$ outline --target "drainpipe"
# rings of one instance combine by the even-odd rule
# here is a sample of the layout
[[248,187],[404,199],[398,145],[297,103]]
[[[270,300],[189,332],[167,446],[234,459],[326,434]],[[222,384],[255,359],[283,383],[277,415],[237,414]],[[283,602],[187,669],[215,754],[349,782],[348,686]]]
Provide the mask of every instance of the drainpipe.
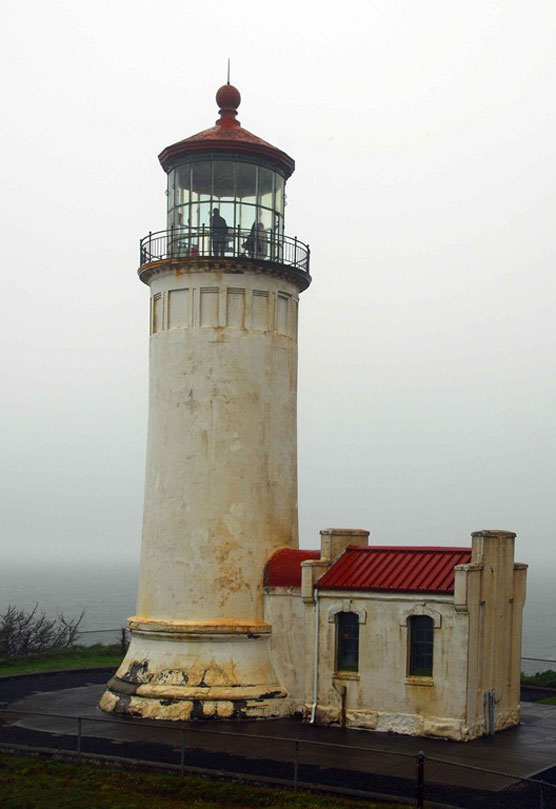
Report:
[[495,736],[495,713],[496,691],[494,690],[490,690],[488,696],[489,722],[489,736]]
[[314,647],[314,659],[313,664],[314,668],[313,689],[313,700],[310,723],[315,724],[318,695],[318,661],[319,657],[318,653],[319,639],[319,612],[318,591],[315,587],[313,593],[315,609]]
[[496,690],[490,690],[483,693],[484,720],[485,720],[485,735],[494,736],[495,734],[495,714]]

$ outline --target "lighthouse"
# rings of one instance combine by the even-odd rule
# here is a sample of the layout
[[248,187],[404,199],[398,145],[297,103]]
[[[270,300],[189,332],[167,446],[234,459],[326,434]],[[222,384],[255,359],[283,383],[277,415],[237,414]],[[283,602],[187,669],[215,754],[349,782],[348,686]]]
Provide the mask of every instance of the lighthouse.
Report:
[[276,550],[298,548],[296,413],[297,387],[297,331],[299,294],[310,285],[309,246],[285,233],[285,187],[296,165],[290,156],[243,128],[236,117],[241,95],[229,82],[215,94],[220,114],[215,126],[166,147],[158,157],[167,177],[167,228],[141,238],[139,277],[150,289],[149,413],[142,548],[136,614],[127,620],[131,638],[127,654],[99,704],[104,711],[168,719],[270,717],[290,713],[288,694],[273,668],[269,654],[272,626],[263,617],[263,569]]

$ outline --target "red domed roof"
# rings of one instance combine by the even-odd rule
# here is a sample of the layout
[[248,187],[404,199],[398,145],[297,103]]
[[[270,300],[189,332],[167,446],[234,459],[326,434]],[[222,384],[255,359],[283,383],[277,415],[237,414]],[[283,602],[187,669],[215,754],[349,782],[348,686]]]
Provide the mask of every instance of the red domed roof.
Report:
[[159,155],[160,162],[165,171],[169,172],[175,165],[181,163],[183,158],[195,154],[208,153],[221,153],[225,155],[239,154],[269,161],[287,178],[292,174],[295,168],[295,162],[290,156],[243,128],[237,118],[237,109],[241,101],[240,92],[233,86],[227,83],[217,91],[216,98],[220,115],[215,126],[167,147]]

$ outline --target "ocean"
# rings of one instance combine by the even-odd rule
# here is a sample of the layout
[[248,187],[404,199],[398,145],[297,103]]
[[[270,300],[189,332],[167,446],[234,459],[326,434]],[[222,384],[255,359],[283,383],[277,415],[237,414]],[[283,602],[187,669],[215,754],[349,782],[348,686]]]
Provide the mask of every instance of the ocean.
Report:
[[[8,563],[0,569],[0,615],[10,604],[29,611],[38,605],[38,610],[52,617],[62,614],[69,619],[75,619],[85,610],[80,629],[89,631],[79,639],[83,644],[118,642],[127,617],[135,613],[138,573],[138,564],[120,562],[109,565],[103,564],[47,564],[32,561],[28,562]],[[88,633],[92,630],[105,630],[100,632]]]
[[[29,610],[38,605],[39,610],[53,617],[61,613],[67,618],[77,618],[81,611],[85,610],[81,630],[104,630],[82,636],[81,641],[87,644],[117,642],[120,630],[128,616],[134,614],[139,569],[136,563],[92,564],[45,564],[31,562],[5,563],[0,569],[0,615],[10,604]],[[556,661],[556,590],[555,586],[556,568],[531,564],[528,573],[528,591],[525,609],[522,651],[523,657],[537,658],[532,661],[523,661],[521,670],[530,673],[550,668],[556,669],[556,663],[542,663],[543,658]]]

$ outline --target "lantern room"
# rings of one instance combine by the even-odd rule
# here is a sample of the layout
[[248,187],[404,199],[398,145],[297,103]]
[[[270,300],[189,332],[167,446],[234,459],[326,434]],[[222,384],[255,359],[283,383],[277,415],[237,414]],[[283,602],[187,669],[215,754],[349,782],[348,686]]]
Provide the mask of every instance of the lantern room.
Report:
[[294,269],[298,279],[303,273],[303,288],[309,285],[309,248],[299,240],[286,235],[284,223],[286,181],[294,171],[295,163],[287,154],[243,128],[237,118],[237,110],[241,100],[239,90],[227,83],[215,94],[220,116],[215,126],[169,146],[158,157],[167,175],[167,229],[141,239],[141,266],[164,259],[242,259]]
[[284,231],[284,191],[285,181],[283,175],[268,164],[242,159],[227,160],[219,158],[210,159],[194,156],[185,159],[183,163],[170,171],[168,175],[168,227],[199,228],[210,228],[214,209],[218,209],[220,217],[224,219],[228,228],[247,230],[260,223],[270,239],[274,235],[282,235]]

